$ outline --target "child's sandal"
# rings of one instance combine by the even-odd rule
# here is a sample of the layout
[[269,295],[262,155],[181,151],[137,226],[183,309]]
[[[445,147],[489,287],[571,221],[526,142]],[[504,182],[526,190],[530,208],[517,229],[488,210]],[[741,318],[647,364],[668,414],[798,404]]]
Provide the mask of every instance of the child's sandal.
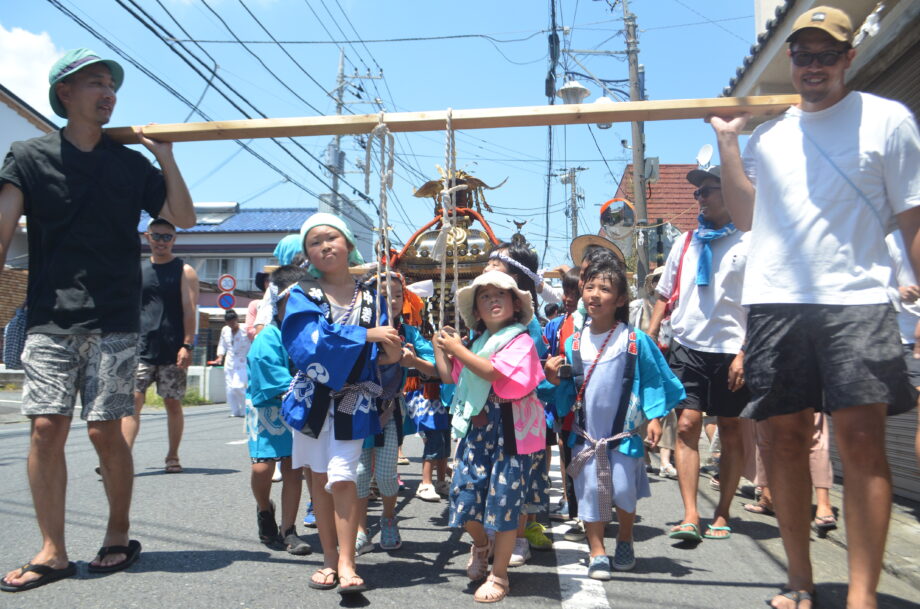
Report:
[[505,598],[510,590],[508,579],[499,577],[494,575],[489,575],[486,581],[477,590],[474,595],[474,601],[482,603],[492,603],[501,601]]
[[492,544],[491,540],[484,546],[478,546],[471,544],[470,558],[467,567],[467,574],[470,580],[475,581],[482,579],[488,574],[488,562]]

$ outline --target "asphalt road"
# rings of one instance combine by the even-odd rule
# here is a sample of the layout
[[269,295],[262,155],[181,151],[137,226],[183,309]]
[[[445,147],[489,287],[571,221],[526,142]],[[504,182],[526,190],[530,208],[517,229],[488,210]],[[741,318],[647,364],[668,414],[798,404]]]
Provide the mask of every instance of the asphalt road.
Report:
[[[142,559],[127,571],[107,576],[88,575],[86,567],[102,539],[106,505],[100,480],[92,471],[98,462],[81,422],[75,422],[67,448],[69,476],[67,536],[71,559],[79,563],[79,576],[24,593],[0,593],[0,607],[56,608],[198,608],[235,607],[256,609],[349,606],[401,607],[454,607],[475,605],[465,571],[468,548],[460,533],[446,528],[446,503],[425,503],[411,496],[420,479],[420,439],[408,437],[405,448],[413,463],[400,469],[407,488],[398,505],[404,547],[391,553],[378,551],[359,557],[359,571],[372,589],[344,606],[338,594],[308,589],[307,578],[322,563],[319,555],[297,557],[265,548],[257,540],[254,503],[249,488],[249,463],[241,419],[228,418],[225,407],[188,408],[181,452],[185,474],[164,475],[165,417],[162,411],[145,410],[139,441],[135,449],[136,478],[132,536],[144,544]],[[636,534],[637,568],[603,584],[585,578],[585,545],[558,540],[555,552],[535,552],[530,564],[511,571],[512,594],[500,605],[505,608],[560,607],[566,609],[759,607],[785,581],[774,519],[745,514],[738,497],[733,537],[726,541],[706,541],[694,548],[672,544],[663,531],[680,516],[676,481],[652,479],[653,498],[640,502]],[[27,424],[11,423],[0,426],[0,472],[4,491],[0,497],[3,531],[0,540],[3,572],[29,559],[40,545],[24,465],[28,442]],[[822,608],[843,607],[846,579],[844,550],[823,539],[812,544]],[[882,576],[882,606],[897,609],[916,607],[920,592],[886,573]],[[703,513],[711,512],[714,493],[703,483]],[[375,531],[380,504],[371,504],[370,523]],[[319,541],[309,528],[305,536],[318,553]],[[614,551],[615,524],[609,527],[608,551]]]

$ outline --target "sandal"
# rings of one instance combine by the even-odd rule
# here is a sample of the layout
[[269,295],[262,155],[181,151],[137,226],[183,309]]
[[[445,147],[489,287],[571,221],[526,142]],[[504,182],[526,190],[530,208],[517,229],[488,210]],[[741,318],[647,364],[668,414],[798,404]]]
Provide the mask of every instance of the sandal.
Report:
[[762,502],[743,504],[743,510],[753,513],[768,516],[774,516],[775,514],[774,510],[769,506],[765,503],[761,501]]
[[165,473],[171,474],[178,473],[183,473],[183,469],[178,458],[167,458],[165,461]]
[[[340,579],[338,592],[342,596],[361,593],[367,590],[367,587],[363,579],[358,574],[354,574]],[[347,586],[342,583],[346,581],[351,582],[357,582]]]
[[77,571],[77,565],[73,562],[69,562],[65,568],[56,569],[44,564],[38,564],[28,563],[21,567],[18,577],[21,577],[29,572],[33,572],[39,575],[39,577],[19,585],[13,585],[9,583],[4,579],[0,580],[0,590],[7,592],[17,592],[26,591],[76,575]]
[[87,568],[89,573],[112,573],[126,569],[134,564],[140,556],[141,550],[141,544],[136,540],[129,540],[128,546],[104,546],[100,548],[94,560],[101,560],[111,554],[124,554],[126,558],[117,563],[109,565],[93,565],[91,561]]
[[702,540],[698,525],[684,522],[672,528],[669,534],[669,538],[683,541],[698,542]]
[[[322,590],[329,590],[338,586],[339,580],[338,575],[336,570],[329,567],[328,567],[317,570],[312,576],[308,583],[308,586],[313,589]],[[318,575],[322,576],[323,580],[321,582],[314,579]],[[332,579],[329,581],[330,575]]]
[[772,601],[779,597],[783,597],[793,601],[795,604],[793,609],[799,609],[799,606],[802,601],[810,601],[812,609],[817,609],[817,591],[810,592],[803,590],[792,590],[784,587],[781,592],[773,597],[765,601],[769,607],[774,607]]
[[813,522],[814,529],[820,532],[825,532],[837,529],[837,521],[835,515],[828,515],[826,516],[816,516]]
[[503,578],[493,575],[489,575],[485,582],[477,589],[474,595],[474,601],[482,603],[491,603],[498,602],[504,599],[510,590],[508,579]]
[[[731,538],[732,530],[730,526],[716,526],[709,524],[711,525],[707,525],[707,529],[703,537],[707,539],[722,540]],[[723,532],[726,534],[719,534],[719,532]]]
[[475,581],[482,579],[488,574],[488,564],[489,556],[492,550],[492,542],[490,539],[485,546],[477,546],[471,543],[470,557],[467,566],[467,574],[469,579]]

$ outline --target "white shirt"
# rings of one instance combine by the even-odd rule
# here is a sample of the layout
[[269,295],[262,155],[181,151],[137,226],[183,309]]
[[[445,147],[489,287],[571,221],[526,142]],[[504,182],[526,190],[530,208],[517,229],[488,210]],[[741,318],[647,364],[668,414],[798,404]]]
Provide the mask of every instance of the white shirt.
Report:
[[[782,303],[841,304],[848,305],[887,303],[891,261],[883,238],[895,226],[894,216],[920,204],[920,137],[913,117],[902,104],[872,95],[853,91],[831,108],[809,113],[792,107],[785,114],[756,128],[742,156],[745,172],[756,188],[749,259],[744,286],[743,304]],[[854,186],[864,193],[867,203]]]
[[[907,251],[900,232],[897,230],[886,236],[885,242],[888,248],[894,264],[893,287],[918,285],[916,278],[909,261],[905,260]],[[915,330],[920,317],[920,300],[910,303],[899,300],[898,323],[902,344],[915,344]]]
[[[738,232],[710,241],[712,256],[712,275],[708,286],[696,286],[697,269],[702,243],[693,239],[685,255],[681,272],[679,298],[671,316],[671,328],[674,340],[688,348],[709,353],[737,353],[742,347],[746,329],[746,312],[741,303],[749,239],[746,233]],[[692,238],[693,230],[677,238],[672,246],[656,291],[662,297],[669,298],[674,289],[681,255],[686,239]]]
[[[597,334],[591,333],[590,324],[582,331],[579,350],[582,360],[585,374],[590,369],[596,358],[599,350],[608,336],[608,331]],[[626,324],[620,323],[612,330],[613,334],[608,340],[604,352],[598,361],[603,362],[614,358],[626,350],[628,336]]]

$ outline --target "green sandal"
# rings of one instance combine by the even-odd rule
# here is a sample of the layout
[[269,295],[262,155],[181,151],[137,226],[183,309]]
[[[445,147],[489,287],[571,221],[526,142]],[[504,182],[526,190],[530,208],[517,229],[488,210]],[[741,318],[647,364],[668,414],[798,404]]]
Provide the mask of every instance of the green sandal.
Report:
[[[702,540],[698,525],[691,523],[682,523],[669,533],[669,538],[684,541],[698,542]],[[691,527],[688,531],[687,527]]]
[[[707,525],[707,530],[703,537],[707,539],[713,539],[717,540],[730,539],[732,532],[731,527],[725,526],[719,526]],[[727,531],[727,534],[723,535],[715,535],[710,533],[710,531]]]

